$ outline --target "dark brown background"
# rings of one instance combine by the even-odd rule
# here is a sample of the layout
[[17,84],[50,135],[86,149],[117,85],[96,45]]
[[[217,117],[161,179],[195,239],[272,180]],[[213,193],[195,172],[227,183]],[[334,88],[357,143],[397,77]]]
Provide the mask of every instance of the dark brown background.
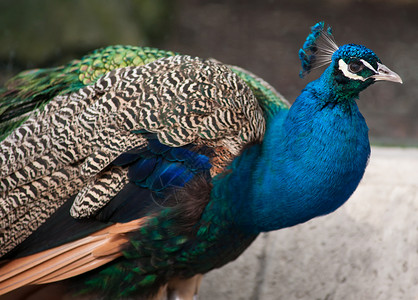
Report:
[[378,83],[362,93],[358,103],[369,125],[372,142],[376,144],[395,145],[418,145],[418,1],[390,1],[320,0],[314,1],[292,0],[193,1],[189,0],[128,0],[114,1],[92,0],[59,1],[47,0],[36,2],[18,0],[0,2],[0,83],[19,71],[23,69],[58,65],[98,47],[115,44],[125,44],[160,47],[202,57],[212,57],[229,64],[236,64],[259,75],[269,82],[292,103],[307,82],[317,77],[319,72],[314,72],[303,80],[298,77],[300,66],[297,53],[309,32],[309,27],[318,21],[323,20],[332,25],[336,42],[341,45],[350,42],[362,44],[374,50],[387,66],[401,75],[404,81],[403,85],[392,83]]

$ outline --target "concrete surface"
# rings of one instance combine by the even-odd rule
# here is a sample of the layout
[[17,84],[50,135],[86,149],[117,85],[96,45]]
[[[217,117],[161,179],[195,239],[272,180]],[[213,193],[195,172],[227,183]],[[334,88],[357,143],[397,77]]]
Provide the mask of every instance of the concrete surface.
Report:
[[406,148],[387,148],[373,147],[371,159],[362,182],[350,200],[336,212],[330,215],[314,219],[304,224],[274,232],[262,234],[246,252],[234,262],[207,275],[203,281],[199,299],[270,300],[292,299],[337,300],[418,300],[418,149]]

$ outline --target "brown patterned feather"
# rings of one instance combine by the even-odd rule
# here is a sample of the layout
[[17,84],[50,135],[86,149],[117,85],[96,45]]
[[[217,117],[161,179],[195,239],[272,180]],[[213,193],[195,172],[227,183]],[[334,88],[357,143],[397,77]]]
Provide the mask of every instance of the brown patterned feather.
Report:
[[248,86],[224,64],[187,56],[175,56],[162,59],[141,67],[128,67],[115,70],[105,75],[94,84],[69,94],[57,96],[40,112],[36,113],[0,143],[0,217],[0,255],[7,253],[39,227],[59,207],[71,196],[76,195],[71,211],[72,217],[79,218],[92,216],[112,199],[126,184],[126,170],[116,167],[109,168],[109,164],[122,153],[135,147],[146,146],[146,137],[132,131],[146,131],[156,133],[160,142],[169,146],[177,147],[192,143],[218,149],[223,158],[215,161],[212,175],[220,172],[229,160],[238,154],[246,143],[259,141],[263,138],[265,123],[262,109]]

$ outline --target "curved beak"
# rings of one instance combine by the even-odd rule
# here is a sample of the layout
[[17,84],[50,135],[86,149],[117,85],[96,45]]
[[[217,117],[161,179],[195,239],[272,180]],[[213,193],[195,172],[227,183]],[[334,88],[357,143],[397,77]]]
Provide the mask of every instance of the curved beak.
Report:
[[371,78],[375,78],[376,81],[380,80],[384,80],[388,81],[397,82],[402,84],[403,82],[400,76],[396,73],[392,71],[384,65],[379,63],[378,64],[377,73],[374,75],[370,76]]

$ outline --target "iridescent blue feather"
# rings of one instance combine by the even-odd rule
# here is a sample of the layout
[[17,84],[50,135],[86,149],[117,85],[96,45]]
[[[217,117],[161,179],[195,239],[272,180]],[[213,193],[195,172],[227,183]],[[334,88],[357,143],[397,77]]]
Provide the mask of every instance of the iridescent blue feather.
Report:
[[[319,67],[321,63],[326,62],[326,63],[330,62],[330,57],[334,51],[338,48],[333,40],[332,33],[332,28],[328,27],[325,31],[325,26],[324,22],[319,22],[311,27],[311,34],[308,35],[302,47],[299,51],[299,57],[301,61],[302,69],[299,75],[302,78],[314,68]],[[328,47],[324,45],[320,45],[320,41],[324,41]],[[321,50],[325,53],[321,56],[320,52]]]

